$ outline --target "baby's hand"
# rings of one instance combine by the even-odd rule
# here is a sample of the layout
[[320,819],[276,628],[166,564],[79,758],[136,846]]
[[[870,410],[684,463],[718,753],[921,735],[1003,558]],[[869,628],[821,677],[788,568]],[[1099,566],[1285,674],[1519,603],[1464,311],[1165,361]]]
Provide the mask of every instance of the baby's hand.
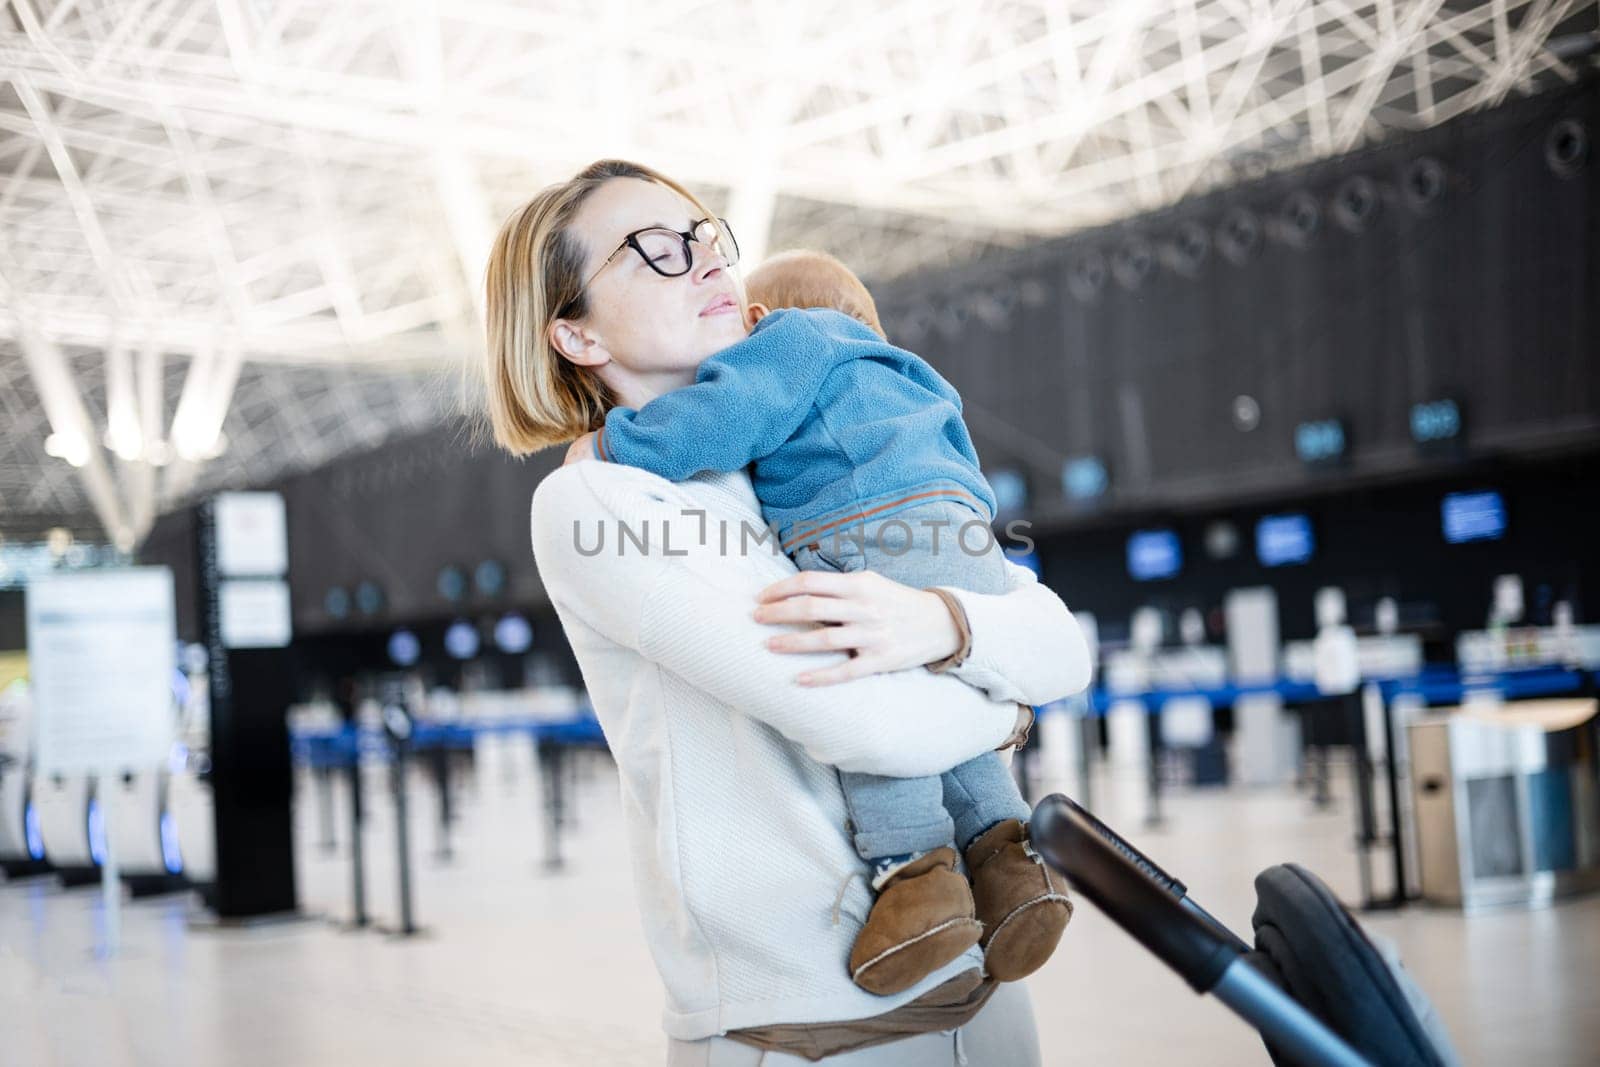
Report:
[[596,434],[593,430],[579,437],[570,445],[565,457],[563,465],[567,465],[585,460],[598,460],[594,446]]

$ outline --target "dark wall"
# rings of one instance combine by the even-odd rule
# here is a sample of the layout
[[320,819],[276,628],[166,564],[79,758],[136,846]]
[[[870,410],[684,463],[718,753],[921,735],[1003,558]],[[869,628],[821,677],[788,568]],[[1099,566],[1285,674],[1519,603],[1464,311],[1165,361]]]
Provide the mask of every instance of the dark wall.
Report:
[[[324,596],[333,585],[352,593],[360,582],[373,581],[382,589],[384,604],[373,618],[385,626],[516,605],[533,606],[546,602],[529,547],[529,506],[536,483],[563,458],[558,448],[520,463],[496,451],[471,449],[454,425],[352,456],[267,487],[284,494],[289,528],[291,600],[297,634],[331,629],[360,630],[370,623],[354,608],[342,619],[328,614]],[[195,528],[192,508],[162,516],[140,552],[140,562],[168,564],[178,575],[179,632],[186,641],[199,639],[195,616]],[[495,559],[506,568],[506,589],[493,599],[471,592],[459,606],[446,601],[436,590],[437,574],[449,564],[461,566],[469,573],[483,560]]]
[[193,643],[202,639],[199,617],[198,553],[195,510],[190,507],[159,516],[138,553],[138,563],[146,565],[165,565],[173,571],[174,581],[177,633],[181,641]]
[[[464,618],[479,628],[482,644],[499,677],[516,680],[528,669],[528,660],[491,652],[493,622],[512,609],[527,614],[534,629],[533,657],[549,659],[552,670],[576,683],[579,673],[539,581],[530,550],[529,507],[538,480],[561,463],[562,451],[556,448],[520,463],[495,450],[470,448],[460,427],[453,425],[341,460],[269,486],[285,496],[289,527],[291,597],[297,648],[305,679],[318,686],[347,674],[387,669],[386,641],[395,628],[404,625],[415,631],[423,647],[421,667],[430,681],[458,681],[461,667],[443,652],[443,631],[451,621]],[[198,641],[195,513],[191,507],[160,517],[140,553],[140,562],[170,565],[176,574],[179,637]],[[496,559],[506,570],[506,589],[492,597],[470,590],[460,602],[448,602],[437,590],[438,573],[449,564],[461,566],[468,574],[483,560]],[[337,585],[352,594],[362,581],[373,581],[383,590],[382,608],[368,615],[353,606],[343,618],[330,615],[324,602],[329,589]]]
[[[1294,455],[1294,430],[1301,421],[1342,418],[1351,450],[1335,484],[1350,485],[1402,473],[1426,476],[1463,457],[1422,456],[1410,441],[1408,416],[1411,404],[1453,397],[1465,414],[1465,458],[1556,450],[1600,442],[1600,181],[1597,161],[1564,178],[1546,160],[1546,140],[1559,119],[1580,118],[1592,139],[1600,135],[1600,82],[1512,103],[1382,147],[1229,189],[1167,210],[971,267],[877,287],[890,338],[930,359],[964,395],[971,429],[986,467],[1017,467],[1027,472],[1036,519],[1077,519],[1060,488],[1061,461],[1072,455],[1098,454],[1110,469],[1112,490],[1102,507],[1215,506],[1250,495],[1275,496],[1328,483]],[[1235,261],[1221,250],[1221,236],[1239,211],[1260,224],[1260,246]],[[1296,194],[1308,195],[1321,220],[1307,240],[1294,241],[1279,220]],[[1338,221],[1353,178],[1369,182],[1377,210],[1361,227]],[[1441,194],[1426,205],[1409,198],[1424,157],[1438,162]],[[1233,399],[1243,393],[1260,403],[1260,425],[1243,433],[1232,422]],[[1154,266],[1141,283],[1129,285],[1130,248],[1149,248]],[[1187,229],[1202,255],[1180,264],[1177,240]]]
[[[1513,572],[1522,576],[1531,620],[1548,624],[1551,603],[1564,598],[1573,602],[1580,620],[1591,620],[1600,603],[1600,503],[1593,488],[1600,483],[1600,452],[1537,463],[1486,464],[1445,478],[1355,490],[1335,496],[1277,499],[1268,507],[1222,509],[1211,513],[1149,514],[1138,520],[1038,538],[1045,579],[1074,609],[1095,611],[1109,640],[1123,639],[1132,609],[1147,604],[1177,614],[1193,606],[1220,622],[1220,607],[1229,589],[1269,584],[1278,592],[1281,634],[1287,640],[1311,638],[1315,631],[1313,600],[1317,588],[1331,584],[1345,588],[1353,624],[1369,628],[1376,600],[1387,595],[1401,602],[1403,627],[1439,641],[1441,654],[1454,656],[1448,645],[1457,631],[1485,626],[1494,576]],[[1448,545],[1441,534],[1441,498],[1446,492],[1500,490],[1506,504],[1507,530],[1503,540]],[[1267,568],[1256,561],[1254,523],[1263,515],[1300,510],[1309,516],[1316,545],[1310,563]],[[1136,528],[1168,527],[1178,532],[1185,562],[1177,578],[1153,582],[1133,581],[1126,568],[1126,538]],[[1218,519],[1233,523],[1240,537],[1236,556],[1223,560],[1208,558],[1204,530]]]
[[0,590],[0,652],[22,650],[26,648],[25,594],[22,589]]
[[[539,480],[563,461],[562,449],[551,449],[519,462],[494,449],[471,450],[454,425],[433,432],[343,460],[282,483],[289,519],[292,595],[296,629],[310,631],[351,624],[331,617],[324,607],[325,591],[336,584],[352,591],[361,580],[375,581],[386,595],[384,618],[392,623],[491,608],[497,604],[541,604],[546,601],[530,549],[530,502]],[[506,591],[493,600],[470,592],[458,610],[442,598],[436,587],[439,572],[452,563],[470,572],[483,560],[495,559],[507,569]]]

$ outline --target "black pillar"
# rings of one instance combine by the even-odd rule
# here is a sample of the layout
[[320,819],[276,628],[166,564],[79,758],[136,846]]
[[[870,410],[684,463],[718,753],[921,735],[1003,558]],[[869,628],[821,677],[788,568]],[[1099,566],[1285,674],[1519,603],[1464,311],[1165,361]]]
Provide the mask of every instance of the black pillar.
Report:
[[209,661],[211,751],[211,782],[214,796],[216,877],[213,905],[220,919],[244,919],[297,910],[291,816],[291,763],[286,713],[295,696],[290,648],[227,648],[223,644],[218,600],[223,578],[219,572],[213,502],[209,499],[197,507],[200,621]]

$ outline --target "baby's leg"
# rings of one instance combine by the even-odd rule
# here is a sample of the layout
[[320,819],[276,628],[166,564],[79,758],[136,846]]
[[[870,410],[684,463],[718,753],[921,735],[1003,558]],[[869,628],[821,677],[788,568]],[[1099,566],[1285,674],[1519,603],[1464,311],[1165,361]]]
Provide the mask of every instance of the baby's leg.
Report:
[[938,777],[899,779],[843,772],[839,773],[859,855],[873,864],[871,887],[876,895],[871,911],[854,941],[848,963],[852,980],[871,993],[888,994],[905,990],[976,945],[982,935],[970,886],[958,869],[959,855],[952,846],[952,823],[942,804],[942,784]]
[[[854,830],[853,842],[860,856],[872,864],[872,888],[878,895],[852,949],[849,965],[853,980],[864,989],[881,994],[900,992],[977,944],[982,932],[968,881],[958,870],[959,856],[954,847],[954,824],[944,805],[945,788],[941,777],[902,779],[840,771],[841,786]],[[886,553],[858,537],[801,545],[793,554],[799,568],[850,572],[870,568],[918,589],[941,584],[964,585],[976,565],[946,538],[937,552],[920,537],[929,530],[918,523],[912,530],[911,543],[904,552],[893,551],[906,542],[903,532]],[[940,509],[929,513],[935,519],[972,518]],[[1004,586],[1003,566],[987,561],[996,581]]]
[[1029,836],[1030,808],[1023,801],[1010,774],[996,753],[986,753],[944,774],[945,805],[954,819],[957,835],[972,882],[975,912],[984,929],[980,942],[985,951],[985,967],[989,974],[1000,981],[1015,981],[1036,971],[1049,959],[1071,918],[1072,906],[1064,885],[1032,848]]
[[839,775],[854,834],[853,842],[858,854],[874,866],[873,876],[876,884],[895,865],[907,862],[918,854],[951,844],[954,839],[953,822],[944,805],[944,789],[940,777],[896,778],[841,771]]
[[[953,844],[953,825],[943,806],[943,787],[939,777],[895,778],[839,771],[840,782],[853,827],[853,843],[861,857],[874,865],[874,881],[880,881],[891,861],[904,862],[920,853]],[[843,559],[815,545],[804,545],[795,550],[792,557],[800,570],[845,571],[862,569],[861,556]]]
[[986,752],[946,772],[942,777],[942,804],[953,822],[956,844],[963,851],[983,833],[1004,820],[1015,819],[1026,824],[1031,817],[1031,809],[1021,796],[1012,774],[996,752]]
[[1002,594],[1009,590],[1006,560],[1000,544],[979,514],[961,503],[938,500],[894,513],[889,517],[839,534],[836,540],[823,540],[823,548],[833,550],[840,569],[868,569],[919,590],[942,585],[988,594]]

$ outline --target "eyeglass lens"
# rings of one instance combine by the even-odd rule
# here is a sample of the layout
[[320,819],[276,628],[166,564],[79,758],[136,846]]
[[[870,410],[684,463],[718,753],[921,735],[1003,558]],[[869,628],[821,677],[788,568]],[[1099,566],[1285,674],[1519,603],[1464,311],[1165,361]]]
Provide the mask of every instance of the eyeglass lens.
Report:
[[[636,234],[637,244],[647,263],[661,274],[672,276],[687,273],[692,265],[690,249],[681,234],[665,229],[651,229]],[[729,265],[735,264],[738,258],[737,245],[732,240],[730,231],[726,231],[730,239],[725,243],[720,240],[716,227],[710,220],[702,220],[694,230],[696,240],[722,255]]]

